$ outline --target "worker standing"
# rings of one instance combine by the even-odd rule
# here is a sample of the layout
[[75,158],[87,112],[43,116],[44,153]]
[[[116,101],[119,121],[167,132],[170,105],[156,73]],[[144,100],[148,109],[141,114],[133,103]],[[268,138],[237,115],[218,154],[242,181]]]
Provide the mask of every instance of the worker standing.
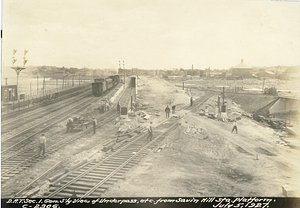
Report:
[[73,120],[71,117],[72,116],[70,116],[67,121],[67,133],[71,132],[72,130],[72,128],[73,124],[72,126]]
[[97,121],[94,117],[93,120],[93,127],[94,135],[96,133],[96,129]]
[[150,126],[149,124],[147,131],[148,129],[148,135],[147,140],[150,139],[148,140],[152,141],[153,131],[152,126],[152,122],[150,122]]
[[237,133],[237,124],[236,119],[233,124],[233,128],[231,134],[235,129],[236,131],[236,135]]
[[167,107],[165,109],[166,114],[166,118],[169,118],[170,110],[169,106],[167,104]]
[[119,116],[120,112],[120,105],[118,101],[117,108],[117,113]]
[[176,106],[174,104],[172,107],[172,112],[174,115],[175,111]]
[[[43,157],[44,157],[45,153],[46,145],[46,138],[44,134],[41,134],[41,137],[39,139],[39,150],[38,157],[42,156]],[[42,152],[42,155],[41,154]]]
[[191,97],[190,100],[190,106],[193,106],[193,97]]
[[106,110],[109,111],[109,101],[107,101],[106,104]]

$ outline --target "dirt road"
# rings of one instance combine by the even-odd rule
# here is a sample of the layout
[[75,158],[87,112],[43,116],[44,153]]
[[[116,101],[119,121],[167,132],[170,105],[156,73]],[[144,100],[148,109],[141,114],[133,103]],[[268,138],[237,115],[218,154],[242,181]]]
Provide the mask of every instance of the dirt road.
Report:
[[[106,192],[104,196],[131,197],[188,196],[260,196],[283,197],[282,186],[288,187],[289,196],[300,196],[299,161],[300,151],[285,145],[274,130],[245,117],[238,121],[238,134],[231,133],[232,124],[211,119],[193,113],[180,111],[176,113],[183,115],[180,126],[170,134],[164,142],[167,143],[166,147],[158,153],[152,152],[140,162],[140,165],[129,171],[126,175],[126,179],[115,185]],[[160,104],[162,109],[164,103],[171,99],[182,98],[188,98],[188,94],[184,91],[181,95],[170,93],[175,90],[171,84],[167,84],[163,81],[159,82],[147,80],[148,86],[156,86],[159,90],[155,90],[139,89],[144,101],[153,102],[153,91],[160,102],[155,102],[157,108]],[[169,92],[168,96],[164,96],[165,92]],[[199,92],[194,92],[194,97]]]

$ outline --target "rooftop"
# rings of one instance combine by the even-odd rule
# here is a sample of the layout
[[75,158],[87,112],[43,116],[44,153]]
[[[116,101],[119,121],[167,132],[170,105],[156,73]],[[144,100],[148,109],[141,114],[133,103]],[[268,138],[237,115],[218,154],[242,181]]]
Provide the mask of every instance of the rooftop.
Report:
[[235,69],[251,69],[253,68],[245,64],[243,59],[241,59],[241,63],[237,65],[234,67],[232,68]]

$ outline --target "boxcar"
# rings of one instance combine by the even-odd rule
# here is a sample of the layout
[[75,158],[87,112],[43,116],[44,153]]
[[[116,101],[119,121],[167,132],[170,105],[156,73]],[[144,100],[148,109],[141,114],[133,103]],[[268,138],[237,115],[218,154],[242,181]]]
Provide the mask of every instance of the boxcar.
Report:
[[117,85],[115,84],[119,83],[119,75],[112,75],[114,76],[109,76],[110,79],[112,79],[114,85]]
[[94,79],[94,83],[92,83],[92,94],[97,97],[100,96],[106,91],[112,88],[118,84],[120,80],[119,75],[112,75],[114,76],[109,76],[109,78],[104,79],[102,78]]
[[97,96],[101,96],[106,89],[105,82],[94,82],[96,83],[92,83],[92,93],[93,95],[99,97]]
[[108,78],[107,77],[106,82],[107,89],[110,89],[114,86],[113,83],[112,79]]

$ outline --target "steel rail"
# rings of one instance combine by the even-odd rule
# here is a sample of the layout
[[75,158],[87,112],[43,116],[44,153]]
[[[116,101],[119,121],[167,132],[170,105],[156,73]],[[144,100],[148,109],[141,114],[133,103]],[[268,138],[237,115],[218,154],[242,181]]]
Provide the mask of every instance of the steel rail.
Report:
[[[23,108],[22,110],[14,111],[11,112],[6,114],[1,115],[2,120],[10,119],[10,118],[14,117],[19,116],[22,111],[26,111],[22,113],[28,113],[28,112],[36,110],[39,105],[44,105],[43,103],[39,103],[39,104],[32,106],[28,108]],[[81,91],[86,91],[86,88],[91,88],[91,86],[89,85],[85,85],[77,89],[74,89],[75,91],[65,94],[59,97],[58,99],[52,100],[53,102],[56,101],[61,101],[65,99],[67,99],[77,93]],[[52,102],[50,102],[46,104],[51,106]]]
[[[47,148],[47,153],[45,154],[49,154],[51,152],[55,151],[55,149],[56,147],[64,144],[70,141],[73,141],[79,138],[83,135],[86,134],[86,131],[82,132],[79,132],[75,134],[71,135],[63,140],[58,140],[60,141],[56,143]],[[4,172],[3,169],[1,174],[3,178],[6,174],[7,174],[14,170],[18,169],[20,167],[24,164],[31,160],[36,159],[36,155],[32,152],[27,159],[23,158],[24,160],[12,167]],[[105,118],[105,120],[98,122],[104,125],[106,124],[114,118],[117,116],[113,115],[112,116]],[[10,159],[15,155],[12,156],[4,159],[6,160],[0,162],[2,162],[2,163],[7,160]],[[31,147],[33,150],[33,146],[32,146]],[[37,145],[34,146],[35,148]],[[91,128],[90,126],[89,129]],[[24,152],[26,151],[25,149]]]
[[[97,168],[105,162],[110,160],[114,156],[121,152],[129,146],[130,146],[140,139],[146,135],[146,133],[144,133],[142,134],[137,136],[136,138],[119,149],[113,152],[107,157],[102,160],[98,163],[94,164],[92,162],[88,162],[86,165],[86,166],[93,165],[85,171],[80,174],[76,177],[74,178],[70,181],[65,184],[61,187],[56,190],[46,197],[52,197],[66,188],[71,184],[75,182],[79,179],[91,172],[93,170]],[[166,120],[157,125],[157,126],[163,124],[167,122],[167,120]]]
[[[87,96],[87,94],[85,90],[83,93],[82,91],[80,96],[69,99],[65,99],[42,108],[38,108],[37,110],[31,111],[27,113],[20,115],[22,116],[15,117],[12,119],[2,122],[1,123],[1,131],[4,132],[8,131],[8,130],[21,125],[22,125],[29,121],[28,120],[28,118],[33,119],[44,116],[50,113],[55,112],[59,110],[61,110],[63,105],[80,101],[82,99]],[[27,121],[24,121],[20,122],[19,120],[23,119],[24,117]],[[33,118],[29,118],[32,117],[33,115]]]
[[[86,134],[86,131],[82,132],[78,132],[78,133],[74,135],[74,134],[68,137],[63,140],[58,140],[60,141],[47,148],[47,154],[56,150],[55,148],[68,142],[71,141],[75,140],[79,138],[83,135]],[[24,164],[28,164],[27,162],[31,160],[31,161],[36,160],[36,155],[32,154],[29,154],[29,156],[30,157],[26,159],[17,164],[4,172],[2,170],[2,176],[4,182],[4,180],[5,175],[6,175],[12,171],[16,170],[23,167],[21,166]],[[101,115],[102,116],[100,117],[105,119],[98,122],[101,126],[102,127],[112,120],[112,119],[116,118],[116,115],[114,111],[112,110],[110,110]],[[4,166],[3,162],[16,156],[16,154],[15,154],[1,161]],[[38,145],[34,145],[36,146],[31,146],[23,151],[21,153],[26,151],[31,148],[32,149]],[[88,129],[91,129],[91,127],[88,127]],[[28,156],[25,155],[25,158],[28,157]],[[22,158],[23,160],[24,158],[24,157]],[[19,153],[20,155],[20,152],[18,152]]]
[[[18,145],[34,136],[56,124],[56,123],[64,120],[65,118],[66,120],[66,115],[70,114],[72,111],[72,113],[77,112],[87,107],[89,104],[84,105],[84,106],[77,110],[73,111],[76,108],[81,105],[90,101],[91,99],[92,98],[88,99],[90,100],[84,101],[75,106],[71,108],[66,112],[64,113],[65,115],[61,119],[53,121],[53,122],[47,125],[47,127],[43,128],[32,134],[28,136],[20,141],[5,149],[1,152],[2,154],[8,151]],[[6,142],[11,142],[9,141],[19,136],[32,130],[37,127],[43,126],[43,125],[57,117],[57,115],[55,115],[43,122],[35,125],[23,131],[12,136],[6,140],[2,142],[1,143],[2,148],[4,146]]]
[[137,152],[120,165],[119,167],[112,172],[101,181],[97,184],[89,191],[84,195],[83,194],[82,198],[85,198],[92,194],[92,193],[102,185],[109,179],[124,167],[131,161],[138,156],[147,148],[153,144],[155,142],[163,135],[167,133],[172,129],[175,128],[173,127],[179,124],[175,121],[176,122],[164,132],[163,132],[156,137],[152,141],[148,143],[144,146]]
[[62,164],[62,161],[59,162],[53,166],[48,170],[38,177],[33,181],[18,192],[15,194],[15,197],[19,196],[20,194],[32,186],[35,182],[39,180],[43,177],[50,172],[55,169]]

